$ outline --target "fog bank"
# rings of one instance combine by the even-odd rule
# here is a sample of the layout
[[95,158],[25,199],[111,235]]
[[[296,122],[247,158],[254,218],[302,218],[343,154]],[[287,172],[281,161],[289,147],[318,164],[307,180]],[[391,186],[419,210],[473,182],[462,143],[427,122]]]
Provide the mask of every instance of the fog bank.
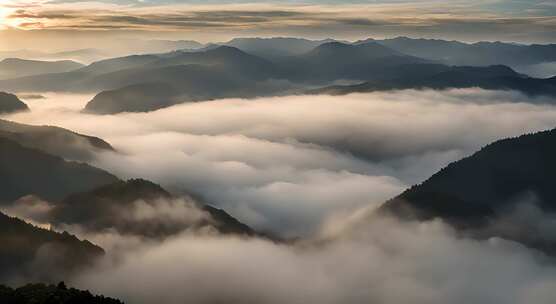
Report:
[[335,214],[349,213],[365,206],[376,206],[399,193],[408,186],[422,181],[450,162],[471,154],[482,146],[500,138],[553,128],[556,124],[556,107],[542,104],[552,101],[547,99],[531,99],[518,93],[468,89],[443,91],[399,91],[341,96],[295,96],[249,100],[230,99],[178,105],[152,112],[98,116],[78,113],[91,96],[46,94],[44,99],[27,101],[33,111],[6,117],[24,123],[57,125],[82,133],[102,137],[122,153],[101,153],[92,163],[123,178],[140,177],[152,180],[175,192],[191,193],[202,197],[208,202],[224,209],[242,221],[260,230],[271,231],[288,237],[310,235],[317,231],[324,221]]

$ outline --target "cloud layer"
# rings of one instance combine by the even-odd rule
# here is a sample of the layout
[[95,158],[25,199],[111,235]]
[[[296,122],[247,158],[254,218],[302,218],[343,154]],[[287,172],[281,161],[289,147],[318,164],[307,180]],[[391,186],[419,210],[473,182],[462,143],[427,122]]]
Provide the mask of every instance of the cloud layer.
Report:
[[[441,222],[403,223],[388,218],[368,217],[374,208],[409,185],[421,181],[449,162],[460,158],[499,138],[552,128],[556,125],[556,107],[547,104],[549,99],[531,99],[517,93],[468,89],[444,91],[404,91],[338,96],[296,96],[250,100],[224,100],[178,105],[153,112],[97,116],[78,112],[92,96],[45,94],[45,99],[27,101],[33,111],[6,117],[20,122],[57,125],[107,139],[120,153],[100,153],[94,163],[123,177],[142,177],[154,180],[177,192],[189,192],[202,197],[256,228],[278,232],[284,236],[305,236],[295,244],[278,244],[264,240],[218,236],[213,233],[186,233],[161,241],[149,240],[112,231],[93,232],[78,226],[66,228],[106,248],[109,254],[96,267],[69,280],[69,284],[135,303],[292,303],[463,304],[470,303],[549,304],[556,296],[556,269],[551,259],[518,244],[495,238],[482,241],[462,239]],[[554,216],[544,216],[526,203],[489,228],[503,232],[517,221],[553,240]],[[178,200],[153,207],[138,203],[127,217],[150,220],[164,218],[181,222],[190,220],[187,205]],[[26,197],[21,203],[29,208],[10,208],[11,212],[40,221],[49,206]]]
[[387,219],[377,219],[328,243],[308,243],[297,245],[280,245],[261,240],[184,235],[160,244],[139,246],[117,263],[108,261],[93,272],[78,277],[72,283],[140,304],[160,301],[168,304],[189,303],[324,303],[432,304],[449,303],[459,304],[470,303],[549,304],[555,296],[556,269],[536,254],[516,244],[497,239],[481,242],[458,239],[441,223],[406,224]]
[[90,96],[48,95],[46,100],[28,101],[33,111],[7,117],[17,121],[35,124],[53,124],[106,139],[120,152],[99,154],[94,164],[124,178],[142,177],[152,180],[177,193],[189,193],[200,196],[209,203],[224,209],[242,221],[256,228],[290,237],[312,235],[329,218],[337,214],[349,213],[364,206],[376,206],[399,193],[408,186],[422,181],[450,162],[471,154],[482,146],[497,139],[555,127],[556,108],[541,103],[549,100],[531,99],[517,93],[475,90],[407,91],[352,95],[339,97],[327,96],[297,96],[251,100],[223,100],[179,105],[154,112],[100,116],[77,113]]

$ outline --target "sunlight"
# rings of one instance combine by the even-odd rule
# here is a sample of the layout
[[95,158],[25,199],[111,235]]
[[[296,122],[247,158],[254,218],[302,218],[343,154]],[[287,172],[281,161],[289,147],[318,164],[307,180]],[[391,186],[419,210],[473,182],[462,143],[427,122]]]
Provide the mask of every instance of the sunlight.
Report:
[[5,18],[7,15],[7,9],[3,6],[8,3],[7,2],[6,0],[0,0],[0,29],[4,29],[7,25],[5,19]]

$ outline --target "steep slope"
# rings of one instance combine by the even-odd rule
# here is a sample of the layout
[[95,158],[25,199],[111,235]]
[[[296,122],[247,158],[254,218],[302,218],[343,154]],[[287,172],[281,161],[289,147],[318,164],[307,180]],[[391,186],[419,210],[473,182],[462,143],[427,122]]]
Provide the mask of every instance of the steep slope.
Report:
[[94,295],[87,291],[78,290],[73,288],[67,288],[63,282],[60,282],[57,286],[41,284],[29,284],[15,289],[5,286],[0,285],[0,302],[6,304],[41,304],[45,303],[54,304],[69,304],[73,303],[92,304],[124,304],[121,301],[107,297]]
[[63,279],[65,275],[93,263],[95,259],[101,257],[104,253],[103,249],[86,241],[82,241],[67,233],[58,233],[33,226],[21,220],[0,213],[0,261],[0,280],[4,281],[9,278],[34,278],[38,280],[56,280]]
[[0,203],[9,203],[25,195],[34,194],[44,199],[56,201],[72,193],[90,190],[96,187],[118,181],[116,177],[104,171],[85,164],[64,161],[62,158],[50,155],[35,149],[27,148],[11,140],[4,138],[0,138],[0,182],[2,186],[0,193]]
[[25,111],[29,110],[28,106],[24,103],[15,95],[3,92],[0,92],[0,114],[7,113],[11,113],[21,111]]
[[49,73],[58,73],[72,71],[82,67],[82,64],[70,60],[54,61],[48,61],[28,60],[16,58],[8,58],[0,61],[0,79],[14,78]]
[[114,151],[113,147],[102,139],[95,137],[79,134],[69,130],[52,126],[36,126],[21,124],[0,119],[0,137],[9,139],[14,141],[25,147],[37,149],[47,153],[71,160],[89,160],[95,152],[106,151]]
[[51,222],[55,225],[70,224],[78,225],[90,231],[103,231],[109,229],[114,229],[123,234],[131,234],[154,238],[162,238],[179,233],[187,229],[196,231],[210,229],[223,233],[251,236],[256,234],[253,230],[235,219],[222,210],[211,207],[189,197],[175,197],[158,185],[148,181],[139,179],[116,182],[87,192],[72,194],[56,205],[51,214]]
[[[552,219],[556,211],[556,189],[553,184],[556,170],[556,130],[547,131],[499,141],[491,144],[469,157],[451,164],[420,185],[415,186],[381,206],[380,211],[410,219],[427,220],[435,218],[441,218],[465,232],[475,236],[486,237],[499,236],[514,240],[556,255],[556,242],[549,230],[551,226],[545,224]],[[530,213],[519,212],[520,208],[539,211]]]

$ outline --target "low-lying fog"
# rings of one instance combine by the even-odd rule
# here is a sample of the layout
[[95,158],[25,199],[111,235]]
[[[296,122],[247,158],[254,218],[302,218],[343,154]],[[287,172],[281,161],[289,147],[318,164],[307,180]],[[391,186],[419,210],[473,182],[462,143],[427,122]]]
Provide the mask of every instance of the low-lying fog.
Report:
[[[115,235],[81,235],[109,249],[109,255],[98,268],[75,279],[75,284],[135,303],[358,303],[414,304],[427,303],[551,303],[556,296],[556,268],[546,264],[541,256],[519,245],[497,239],[478,241],[458,239],[443,223],[404,224],[388,219],[375,220],[363,225],[353,225],[360,217],[412,184],[422,181],[447,164],[472,153],[489,142],[505,137],[556,127],[556,107],[542,104],[543,100],[532,100],[518,93],[468,89],[445,91],[407,91],[337,96],[297,96],[248,100],[231,99],[179,105],[153,112],[97,116],[78,112],[92,96],[45,94],[45,99],[26,100],[33,111],[4,117],[22,123],[58,125],[81,133],[102,137],[120,152],[99,154],[93,164],[124,178],[143,177],[160,183],[170,190],[198,195],[255,228],[288,237],[302,236],[306,240],[298,245],[279,245],[267,241],[184,234],[157,244]],[[336,239],[331,242],[314,242],[324,237]]]
[[102,137],[121,152],[99,155],[94,164],[123,178],[142,177],[155,181],[176,192],[184,191],[201,196],[210,203],[223,208],[239,219],[258,229],[272,231],[287,237],[311,235],[331,215],[349,213],[362,207],[375,206],[396,195],[408,186],[422,181],[450,162],[470,154],[489,142],[505,137],[556,127],[556,107],[530,104],[528,98],[516,93],[475,90],[408,91],[338,96],[297,96],[251,100],[232,99],[179,105],[153,112],[99,116],[79,113],[91,96],[77,95],[43,94],[47,98],[26,100],[33,111],[5,117],[22,123],[58,125],[81,133]]

